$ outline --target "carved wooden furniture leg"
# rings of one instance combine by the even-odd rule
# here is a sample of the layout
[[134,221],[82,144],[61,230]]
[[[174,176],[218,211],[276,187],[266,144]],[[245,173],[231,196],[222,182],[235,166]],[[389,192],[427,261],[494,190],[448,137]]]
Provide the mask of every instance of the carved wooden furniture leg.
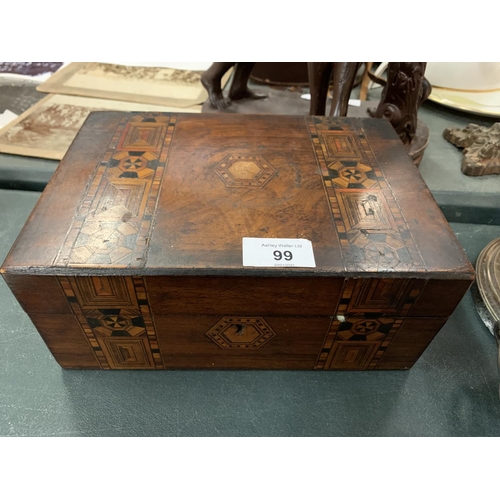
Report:
[[250,98],[251,99],[259,99],[266,98],[268,95],[256,94],[248,88],[248,81],[251,73],[255,65],[255,62],[237,62],[231,86],[229,93],[229,100],[238,100]]
[[223,97],[221,83],[222,78],[229,69],[237,63],[232,62],[216,62],[211,65],[209,69],[202,74],[201,78],[201,82],[209,94],[209,99],[212,105],[219,110],[223,110],[229,105],[229,101]]
[[330,115],[335,117],[347,115],[348,103],[350,94],[357,71],[361,63],[353,62],[341,62],[329,63],[321,62],[319,63],[308,63],[308,67],[309,83],[311,96],[310,115],[325,115],[328,90],[332,74],[333,72],[333,94]]
[[422,84],[426,67],[426,63],[422,62],[391,62],[388,67],[388,74],[387,83],[383,90],[381,100],[376,110],[371,116],[388,119],[405,145],[411,144],[415,136],[417,128],[417,115],[418,109],[425,95],[429,90],[428,86]]
[[308,62],[308,74],[310,91],[311,97],[310,110],[309,114],[315,116],[324,116],[325,114],[327,96],[332,69],[332,62]]
[[361,63],[357,62],[335,62],[333,65],[333,90],[332,103],[330,112],[330,116],[336,117],[347,116],[348,104],[349,98],[354,82],[355,77]]

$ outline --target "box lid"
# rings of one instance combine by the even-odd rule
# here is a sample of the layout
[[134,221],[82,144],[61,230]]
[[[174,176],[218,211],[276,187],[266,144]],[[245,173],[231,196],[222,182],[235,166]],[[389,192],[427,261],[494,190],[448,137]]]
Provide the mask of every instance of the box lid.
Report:
[[[444,217],[390,124],[383,120],[263,115],[94,112],[90,115],[51,180],[4,263],[2,272],[61,275],[93,274],[222,275],[325,275],[368,276],[383,272],[392,276],[470,279],[474,271]],[[243,237],[266,238],[303,238],[312,241],[316,268],[246,268],[242,266],[242,241]]]

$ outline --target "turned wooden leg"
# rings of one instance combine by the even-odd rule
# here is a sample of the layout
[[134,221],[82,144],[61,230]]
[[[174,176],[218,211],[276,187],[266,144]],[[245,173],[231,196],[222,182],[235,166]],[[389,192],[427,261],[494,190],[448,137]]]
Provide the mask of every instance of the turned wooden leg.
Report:
[[365,67],[362,78],[359,96],[360,101],[365,101],[367,98],[368,91],[368,87],[370,82],[369,72],[371,71],[373,64],[373,62],[367,62],[366,64],[365,62]]
[[357,62],[335,62],[333,65],[333,88],[332,105],[330,111],[330,116],[337,117],[347,115],[349,98],[354,83],[355,77],[361,63]]
[[325,115],[327,94],[328,93],[329,83],[332,71],[332,63],[326,62],[314,63],[308,63],[308,75],[311,98],[309,115]]

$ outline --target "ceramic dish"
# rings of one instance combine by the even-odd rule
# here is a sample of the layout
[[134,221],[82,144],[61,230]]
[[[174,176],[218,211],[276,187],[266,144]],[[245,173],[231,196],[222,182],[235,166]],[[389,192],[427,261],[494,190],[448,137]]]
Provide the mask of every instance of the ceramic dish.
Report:
[[433,87],[433,91],[429,97],[430,100],[451,108],[485,116],[500,117],[500,89],[489,91],[481,91],[471,92],[448,89],[437,87]]

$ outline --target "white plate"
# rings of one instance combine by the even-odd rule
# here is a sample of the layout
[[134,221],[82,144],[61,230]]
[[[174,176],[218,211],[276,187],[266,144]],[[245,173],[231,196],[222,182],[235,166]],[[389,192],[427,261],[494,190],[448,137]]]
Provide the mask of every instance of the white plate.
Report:
[[472,92],[454,90],[437,87],[433,87],[432,93],[429,97],[430,100],[451,108],[465,111],[476,114],[487,116],[500,117],[500,90]]

